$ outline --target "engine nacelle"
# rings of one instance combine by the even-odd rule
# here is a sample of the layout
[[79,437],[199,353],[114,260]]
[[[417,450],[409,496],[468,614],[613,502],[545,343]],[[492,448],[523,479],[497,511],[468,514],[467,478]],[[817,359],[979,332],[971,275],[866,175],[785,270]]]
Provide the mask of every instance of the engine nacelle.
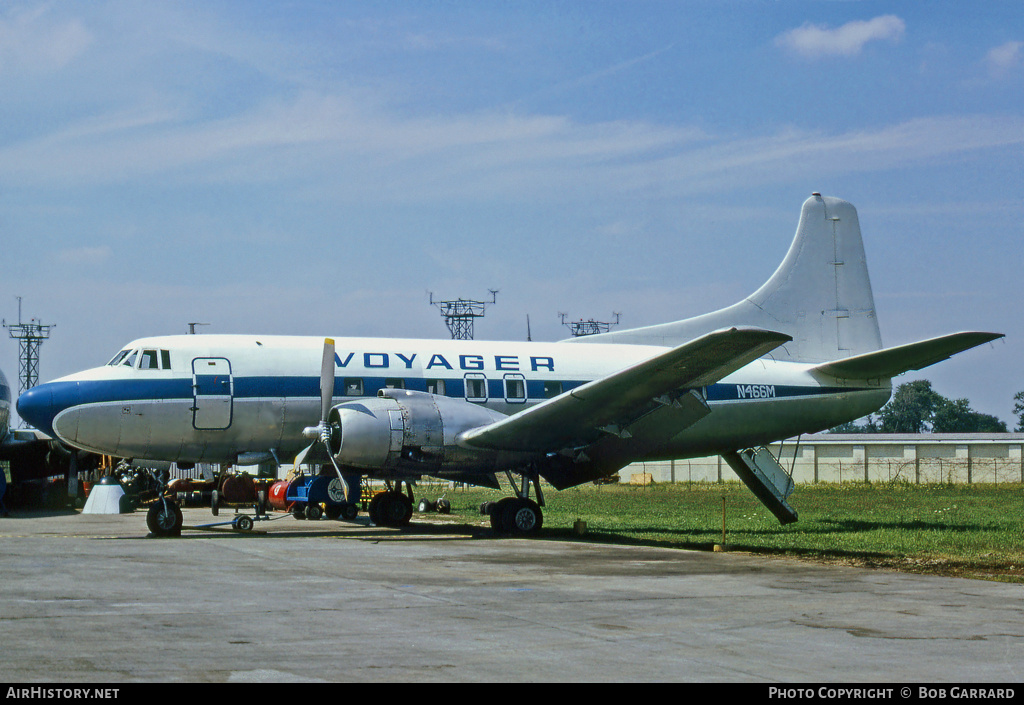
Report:
[[381,390],[378,397],[356,400],[337,405],[330,412],[329,423],[332,428],[332,454],[339,465],[371,471],[380,470],[418,474],[445,474],[442,472],[493,471],[503,462],[510,462],[513,454],[462,448],[456,445],[456,438],[461,432],[500,420],[504,415],[476,404],[428,393],[397,389]]

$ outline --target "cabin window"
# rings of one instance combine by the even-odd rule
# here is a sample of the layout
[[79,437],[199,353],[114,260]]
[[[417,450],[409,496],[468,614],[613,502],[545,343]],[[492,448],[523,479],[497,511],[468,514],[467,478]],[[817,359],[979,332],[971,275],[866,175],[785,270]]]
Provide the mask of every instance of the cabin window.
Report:
[[405,389],[405,380],[401,378],[386,378],[385,380],[384,387],[388,389]]
[[467,401],[480,402],[486,402],[488,398],[487,389],[487,378],[482,374],[474,373],[470,373],[465,376],[465,397]]
[[544,394],[545,398],[552,398],[562,394],[562,383],[559,381],[546,381],[544,384]]
[[527,398],[525,380],[522,375],[506,375],[504,379],[505,393],[506,401],[513,403],[520,403],[525,402]]
[[428,379],[426,382],[426,389],[427,393],[438,395],[445,395],[446,391],[445,386],[445,380],[441,379]]
[[345,378],[345,396],[361,396],[364,394],[363,387],[363,378]]

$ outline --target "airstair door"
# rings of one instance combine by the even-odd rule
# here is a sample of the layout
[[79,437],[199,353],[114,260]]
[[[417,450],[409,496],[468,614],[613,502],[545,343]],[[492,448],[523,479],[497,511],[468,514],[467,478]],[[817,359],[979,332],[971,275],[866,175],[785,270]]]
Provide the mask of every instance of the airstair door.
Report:
[[755,449],[747,449],[737,452],[722,453],[722,457],[755,495],[775,516],[784,525],[798,520],[798,512],[788,504],[787,500],[795,487],[792,479],[767,448],[762,447]]
[[194,399],[193,409],[193,427],[198,430],[226,430],[232,424],[233,400],[233,384],[230,361],[225,358],[195,358],[192,363]]

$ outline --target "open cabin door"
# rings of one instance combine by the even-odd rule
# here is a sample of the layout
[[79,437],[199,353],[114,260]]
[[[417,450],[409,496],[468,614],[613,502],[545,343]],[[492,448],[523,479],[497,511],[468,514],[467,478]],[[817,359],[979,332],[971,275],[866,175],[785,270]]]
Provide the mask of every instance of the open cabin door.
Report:
[[194,400],[193,409],[193,427],[198,430],[226,430],[232,424],[233,398],[233,384],[230,361],[225,358],[195,358],[192,363]]

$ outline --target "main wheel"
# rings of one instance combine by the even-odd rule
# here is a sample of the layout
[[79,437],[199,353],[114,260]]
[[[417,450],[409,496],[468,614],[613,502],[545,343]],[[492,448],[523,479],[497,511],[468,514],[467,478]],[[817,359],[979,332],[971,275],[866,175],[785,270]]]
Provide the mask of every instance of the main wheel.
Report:
[[532,535],[541,529],[543,521],[541,509],[537,503],[529,499],[516,499],[509,507],[506,512],[512,533],[519,535]]
[[399,527],[408,525],[411,519],[413,511],[412,501],[405,495],[398,492],[390,491],[376,495],[371,502],[369,510],[371,520],[375,525],[389,527]]
[[382,526],[381,517],[381,509],[382,505],[386,500],[386,493],[381,493],[373,496],[368,507],[368,513],[371,523],[375,526]]
[[153,536],[161,537],[175,536],[180,535],[183,522],[183,515],[177,504],[168,500],[159,500],[149,507],[147,514],[147,525]]
[[488,512],[492,529],[498,533],[509,533],[511,530],[511,519],[509,510],[512,502],[516,500],[512,498],[504,498],[491,504]]

